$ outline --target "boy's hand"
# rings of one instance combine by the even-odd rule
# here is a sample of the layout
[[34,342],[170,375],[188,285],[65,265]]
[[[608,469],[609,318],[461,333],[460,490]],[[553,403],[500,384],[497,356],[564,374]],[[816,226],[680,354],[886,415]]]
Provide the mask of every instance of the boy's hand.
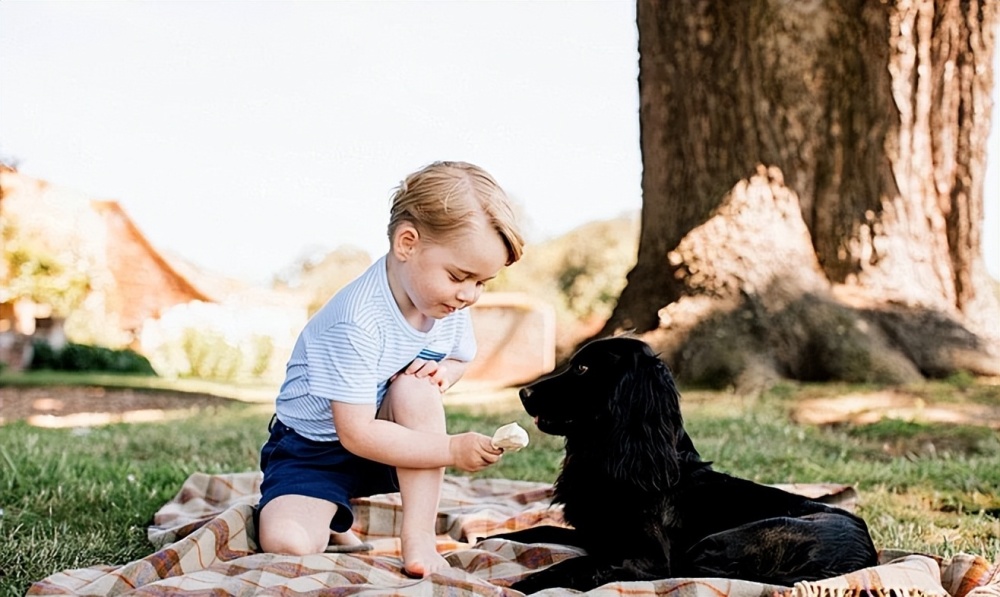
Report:
[[402,371],[398,375],[413,375],[418,378],[425,378],[437,385],[441,392],[447,390],[450,384],[447,374],[447,367],[442,363],[433,360],[415,359]]
[[468,432],[450,436],[449,447],[455,468],[468,472],[476,472],[499,461],[503,453],[501,449],[493,448],[490,437],[474,432]]

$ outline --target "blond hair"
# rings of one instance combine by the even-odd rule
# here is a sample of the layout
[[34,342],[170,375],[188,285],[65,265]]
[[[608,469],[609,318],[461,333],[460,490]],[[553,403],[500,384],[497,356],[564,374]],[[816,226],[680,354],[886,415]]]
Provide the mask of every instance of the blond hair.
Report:
[[500,236],[508,251],[508,266],[520,259],[523,251],[523,240],[518,228],[513,208],[506,194],[492,176],[480,167],[465,162],[449,161],[437,161],[407,176],[392,194],[388,235],[391,243],[398,226],[404,222],[409,222],[422,234],[434,240],[445,238],[459,231],[480,214],[485,216],[489,224]]

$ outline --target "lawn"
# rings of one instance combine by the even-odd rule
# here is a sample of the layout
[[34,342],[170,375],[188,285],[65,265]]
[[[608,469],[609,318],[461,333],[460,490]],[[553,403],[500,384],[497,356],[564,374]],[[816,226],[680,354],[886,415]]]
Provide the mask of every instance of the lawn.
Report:
[[[859,514],[868,521],[877,545],[945,556],[968,551],[992,559],[1000,555],[1000,434],[986,427],[889,421],[863,426],[810,426],[791,423],[788,409],[804,398],[870,390],[866,388],[781,385],[753,399],[722,392],[686,391],[682,402],[689,430],[704,458],[715,461],[717,469],[768,483],[831,482],[854,484],[860,494]],[[31,583],[60,570],[106,564],[123,564],[151,553],[145,532],[154,512],[177,492],[184,480],[193,472],[221,473],[257,470],[257,450],[264,440],[269,413],[259,405],[237,402],[161,423],[123,424],[85,429],[40,429],[15,421],[0,428],[0,597],[23,595]],[[498,426],[517,419],[531,434],[531,446],[479,475],[552,481],[562,456],[562,439],[540,435],[520,410],[453,405],[449,407],[449,428],[453,431],[473,429],[489,433]],[[1000,387],[964,380],[929,383],[916,390],[932,401],[1000,405]]]

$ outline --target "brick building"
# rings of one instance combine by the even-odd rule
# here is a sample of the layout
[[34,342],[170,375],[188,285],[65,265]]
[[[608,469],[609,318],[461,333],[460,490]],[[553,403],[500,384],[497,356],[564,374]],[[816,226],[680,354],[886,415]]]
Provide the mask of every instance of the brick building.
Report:
[[[211,301],[215,300],[180,273],[149,242],[116,201],[91,200],[81,193],[26,176],[6,166],[0,166],[0,220],[5,236],[0,242],[14,243],[14,233],[20,243],[42,253],[61,256],[86,273],[90,290],[87,301],[103,307],[126,335],[136,336],[147,319],[156,317],[172,306],[193,301]],[[0,281],[5,287],[0,290],[0,361],[15,369],[21,368],[30,354],[27,348],[33,339],[59,340],[62,336],[62,319],[54,317],[50,305],[38,304],[16,292],[10,283],[12,274],[5,259],[0,259]]]

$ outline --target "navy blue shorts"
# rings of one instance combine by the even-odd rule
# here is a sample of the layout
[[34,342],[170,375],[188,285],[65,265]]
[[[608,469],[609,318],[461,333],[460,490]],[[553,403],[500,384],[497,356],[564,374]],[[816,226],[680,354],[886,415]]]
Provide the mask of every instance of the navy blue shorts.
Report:
[[318,498],[337,504],[338,509],[329,527],[336,532],[345,532],[351,528],[354,518],[349,499],[399,491],[399,486],[394,467],[359,457],[346,450],[339,441],[321,442],[305,438],[273,416],[269,427],[270,437],[261,449],[260,466],[264,474],[261,489],[262,497],[256,509],[259,513],[270,500],[283,495],[300,495]]

